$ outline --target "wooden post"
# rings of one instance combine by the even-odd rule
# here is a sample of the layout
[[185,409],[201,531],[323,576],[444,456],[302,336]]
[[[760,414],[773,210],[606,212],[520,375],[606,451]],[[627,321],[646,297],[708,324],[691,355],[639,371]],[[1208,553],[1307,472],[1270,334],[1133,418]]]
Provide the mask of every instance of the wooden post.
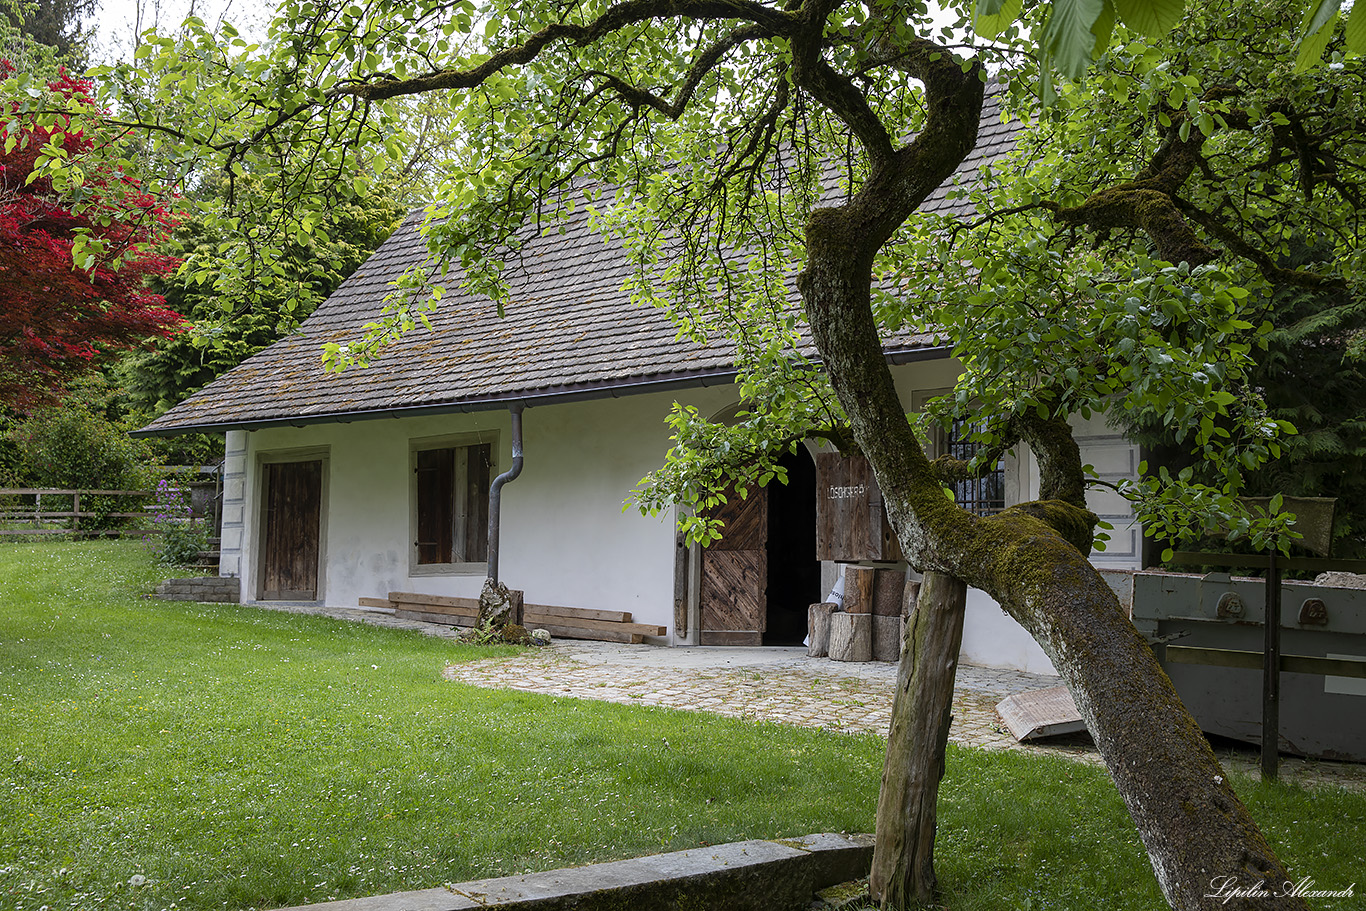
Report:
[[828,655],[829,649],[831,614],[836,610],[836,605],[831,602],[818,603],[808,606],[808,657],[824,657]]
[[829,657],[834,660],[852,662],[866,662],[872,659],[872,615],[868,613],[835,612],[831,614],[829,648]]
[[1279,752],[1279,739],[1281,588],[1281,573],[1277,563],[1277,550],[1273,547],[1270,551],[1265,586],[1262,741],[1261,746],[1261,772],[1263,780],[1276,780],[1278,776]]
[[900,613],[902,619],[907,621],[913,613],[917,604],[922,583],[920,580],[908,580],[905,585]]
[[675,531],[676,538],[675,547],[674,598],[674,630],[675,640],[687,638],[689,625],[688,621],[689,599],[688,591],[689,549],[684,532]]
[[944,771],[946,743],[952,716],[953,685],[961,642],[966,599],[966,583],[938,573],[926,573],[903,639],[898,678],[876,820],[876,841],[870,876],[870,895],[884,907],[899,909],[932,902],[937,888],[933,864],[937,793]]
[[895,662],[899,660],[904,624],[903,619],[899,616],[882,616],[874,614],[873,618],[872,645],[873,660],[883,662]]
[[[897,617],[901,616],[906,578],[906,571],[902,568],[878,568],[876,572],[873,613],[877,616]],[[898,637],[895,647],[898,654],[900,645]]]

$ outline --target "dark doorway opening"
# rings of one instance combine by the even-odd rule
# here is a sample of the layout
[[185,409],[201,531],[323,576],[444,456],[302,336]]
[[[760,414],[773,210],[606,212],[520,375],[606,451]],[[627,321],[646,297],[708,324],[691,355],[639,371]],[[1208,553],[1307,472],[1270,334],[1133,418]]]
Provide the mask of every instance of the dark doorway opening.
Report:
[[762,640],[764,646],[800,646],[807,635],[807,610],[809,605],[820,601],[820,564],[816,557],[816,476],[814,462],[803,447],[797,453],[784,456],[779,462],[788,472],[787,486],[775,482],[769,486],[767,561],[767,621]]
[[821,599],[816,533],[816,472],[814,460],[803,446],[796,453],[783,456],[778,463],[787,471],[788,481],[750,490],[744,499],[729,491],[727,501],[711,514],[724,523],[721,538],[699,552],[700,572],[698,642],[703,645],[768,646],[800,646],[807,633],[807,607]]

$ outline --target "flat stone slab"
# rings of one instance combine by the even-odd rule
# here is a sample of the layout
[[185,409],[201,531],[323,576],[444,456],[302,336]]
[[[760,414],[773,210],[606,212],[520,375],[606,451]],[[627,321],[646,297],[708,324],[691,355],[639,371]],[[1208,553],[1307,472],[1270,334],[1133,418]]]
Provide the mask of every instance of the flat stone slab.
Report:
[[1008,697],[997,705],[997,710],[1003,722],[1017,741],[1021,741],[1083,731],[1087,729],[1066,686],[1059,686],[1017,694]]
[[754,840],[573,868],[454,884],[446,887],[295,907],[284,911],[464,911],[489,907],[522,911],[686,911],[698,908],[724,908],[728,911],[781,911],[808,907],[816,890],[868,875],[874,842],[871,835],[818,834],[791,840]]

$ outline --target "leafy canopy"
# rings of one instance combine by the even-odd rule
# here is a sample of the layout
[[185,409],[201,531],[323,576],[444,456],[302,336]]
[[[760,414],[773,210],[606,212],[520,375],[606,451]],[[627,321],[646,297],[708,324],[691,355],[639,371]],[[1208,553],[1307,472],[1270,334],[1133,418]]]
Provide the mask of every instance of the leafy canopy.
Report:
[[[444,92],[450,125],[460,135],[444,161],[427,231],[439,274],[418,274],[364,341],[327,351],[337,365],[374,356],[384,341],[420,322],[425,289],[440,297],[441,270],[506,306],[501,270],[514,265],[526,231],[554,230],[556,217],[580,205],[631,249],[639,268],[631,289],[641,302],[668,304],[692,336],[727,335],[738,344],[742,388],[755,406],[732,431],[690,429],[686,413],[674,416],[679,436],[708,441],[706,450],[680,446],[638,499],[644,508],[712,500],[720,477],[758,483],[778,474],[774,455],[810,431],[840,437],[842,416],[810,362],[805,326],[794,314],[793,274],[806,257],[806,226],[822,197],[861,186],[894,143],[924,126],[921,86],[902,63],[909,56],[946,59],[954,50],[1012,71],[1011,105],[1028,116],[1030,86],[1051,104],[1038,129],[1096,153],[1045,157],[1043,170],[1004,182],[983,205],[1017,210],[985,223],[977,257],[942,242],[948,225],[913,224],[895,236],[878,263],[888,288],[926,270],[942,278],[925,308],[883,306],[884,327],[933,326],[957,344],[970,370],[942,417],[975,401],[992,406],[983,442],[1017,441],[1039,424],[1112,407],[1122,386],[1157,404],[1182,433],[1227,468],[1213,497],[1222,509],[1239,488],[1239,467],[1274,457],[1278,424],[1260,412],[1255,389],[1242,382],[1261,325],[1241,310],[1257,281],[1283,281],[1264,225],[1279,223],[1286,170],[1297,167],[1312,191],[1322,178],[1313,150],[1352,130],[1300,143],[1293,126],[1317,91],[1308,79],[1281,105],[1261,80],[1290,71],[1304,41],[1327,31],[1331,79],[1354,80],[1359,70],[1353,12],[1344,27],[1331,17],[1285,26],[1289,5],[1269,4],[1279,44],[1230,75],[1238,90],[1229,95],[1220,80],[1248,41],[1197,43],[1201,24],[1238,25],[1223,3],[1187,9],[1168,0],[1058,0],[1029,8],[994,0],[965,9],[986,41],[953,50],[920,5],[677,1],[326,4],[286,1],[261,47],[190,20],[177,36],[148,35],[135,61],[102,71],[102,83],[118,94],[120,122],[138,125],[188,182],[215,168],[226,176],[231,210],[206,209],[235,267],[195,274],[217,284],[273,280],[282,242],[301,242],[323,229],[327,207],[362,198],[404,165],[410,98]],[[1270,148],[1268,167],[1240,178],[1245,191],[1229,215],[1214,185],[1188,193],[1213,162],[1236,159]],[[1061,301],[1074,310],[1076,333],[1095,333],[1096,351],[1043,343]],[[1115,193],[1156,193],[1128,222],[1103,197],[1107,179]],[[1175,517],[1197,494],[1165,504],[1161,477],[1142,498]],[[1096,59],[1101,72],[1082,87],[1052,76],[1077,77]],[[1076,238],[1090,233],[1101,245],[1087,255]],[[980,351],[970,350],[983,325],[992,333]],[[239,195],[237,184],[251,180],[263,191]]]

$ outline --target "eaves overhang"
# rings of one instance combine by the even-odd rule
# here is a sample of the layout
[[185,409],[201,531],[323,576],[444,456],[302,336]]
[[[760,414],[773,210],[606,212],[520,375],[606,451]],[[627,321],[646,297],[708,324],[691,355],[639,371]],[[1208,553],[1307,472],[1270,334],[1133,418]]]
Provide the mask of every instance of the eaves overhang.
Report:
[[[430,416],[500,410],[515,402],[531,407],[572,403],[732,384],[738,373],[733,367],[630,381],[607,380],[526,391],[515,391],[446,402],[282,416],[257,419],[240,419],[184,424],[160,429],[152,425],[130,432],[130,436],[137,438],[170,437],[193,433],[216,434],[234,430],[252,431],[261,429]],[[947,358],[952,354],[947,345],[903,349],[887,353],[887,363],[897,365]]]

